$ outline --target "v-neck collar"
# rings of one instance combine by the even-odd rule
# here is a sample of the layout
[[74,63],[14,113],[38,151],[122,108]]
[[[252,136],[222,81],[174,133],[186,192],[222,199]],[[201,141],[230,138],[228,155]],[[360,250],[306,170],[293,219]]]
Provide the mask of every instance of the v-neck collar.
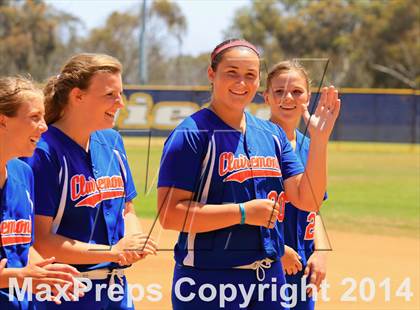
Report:
[[48,129],[49,130],[53,129],[53,132],[69,143],[82,152],[87,156],[90,156],[90,151],[91,147],[92,137],[93,134],[90,135],[89,140],[89,146],[87,151],[75,141],[71,138],[65,133],[60,129],[52,125],[50,125]]
[[208,108],[205,108],[205,109],[209,115],[213,118],[219,123],[223,126],[226,127],[227,130],[231,130],[236,132],[242,135],[243,136],[245,136],[247,130],[248,124],[248,116],[246,112],[244,111],[246,127],[245,133],[244,133],[241,131],[232,127],[223,121],[215,112]]

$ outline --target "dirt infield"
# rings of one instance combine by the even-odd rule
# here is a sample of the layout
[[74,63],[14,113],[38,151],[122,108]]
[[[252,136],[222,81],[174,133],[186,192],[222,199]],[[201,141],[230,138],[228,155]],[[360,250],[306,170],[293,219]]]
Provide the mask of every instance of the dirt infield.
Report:
[[[328,230],[333,249],[329,254],[328,260],[327,281],[330,286],[325,292],[330,301],[319,301],[316,309],[334,309],[399,310],[411,309],[416,310],[420,309],[420,302],[419,297],[420,283],[420,240],[409,238],[369,235]],[[137,309],[157,309],[162,310],[171,309],[170,295],[172,271],[174,263],[172,249],[177,237],[177,232],[163,231],[158,225],[152,232],[152,236],[159,241],[160,252],[156,257],[150,257],[138,263],[127,272],[129,283],[141,286],[145,289],[144,296],[141,301],[135,303]],[[410,279],[405,282],[411,284],[410,290],[413,294],[410,301],[405,301],[404,297],[396,296],[397,289],[407,276]],[[151,284],[159,284],[162,297],[160,301],[149,301],[147,297],[156,297],[147,293],[147,287]],[[382,283],[387,277],[390,282],[389,301],[385,301],[386,283]],[[149,231],[152,224],[151,220],[141,221],[144,232]],[[352,280],[356,284],[355,289],[349,292]],[[138,294],[139,290],[133,289],[134,295]],[[354,299],[357,301],[343,301]]]

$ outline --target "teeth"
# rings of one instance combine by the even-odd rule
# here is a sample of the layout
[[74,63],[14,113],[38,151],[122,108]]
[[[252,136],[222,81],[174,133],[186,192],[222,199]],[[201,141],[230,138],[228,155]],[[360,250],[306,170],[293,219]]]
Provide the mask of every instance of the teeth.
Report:
[[290,107],[280,106],[281,108],[287,110],[291,110],[296,108],[296,106]]
[[247,92],[243,92],[241,93],[232,91],[230,92],[236,95],[245,95],[246,93]]

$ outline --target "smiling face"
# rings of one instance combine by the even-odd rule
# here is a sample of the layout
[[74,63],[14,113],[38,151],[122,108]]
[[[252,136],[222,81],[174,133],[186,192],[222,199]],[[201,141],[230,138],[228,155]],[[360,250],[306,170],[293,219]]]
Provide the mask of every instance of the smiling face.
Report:
[[121,74],[117,73],[99,72],[94,75],[91,79],[88,89],[80,92],[80,99],[81,103],[79,107],[83,110],[82,114],[88,118],[86,126],[93,130],[91,131],[112,128],[115,124],[116,113],[124,106],[122,98],[122,90],[123,92]]
[[305,76],[301,73],[293,69],[289,71],[284,71],[272,78],[268,89],[264,94],[265,102],[270,106],[272,118],[277,123],[283,124],[288,123],[292,123],[295,125],[301,117],[305,107],[309,104],[310,95],[307,82]]
[[245,48],[232,48],[224,53],[221,61],[217,66],[216,72],[210,66],[208,72],[208,76],[213,85],[213,104],[221,105],[230,110],[244,110],[246,105],[250,103],[254,97],[259,86],[259,58],[252,50]]
[[4,138],[6,143],[8,143],[9,153],[14,157],[31,157],[42,134],[47,128],[44,118],[45,113],[43,99],[41,96],[26,96],[22,103],[21,103],[16,115],[12,117],[8,117],[3,115],[0,115],[2,119],[2,128],[4,132]]

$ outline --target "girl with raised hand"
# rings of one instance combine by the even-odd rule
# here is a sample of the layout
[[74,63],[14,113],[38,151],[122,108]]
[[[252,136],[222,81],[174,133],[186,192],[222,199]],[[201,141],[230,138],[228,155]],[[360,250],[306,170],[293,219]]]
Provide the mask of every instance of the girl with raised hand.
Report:
[[285,196],[295,205],[308,211],[317,211],[323,198],[326,185],[326,157],[328,139],[341,106],[334,88],[324,90],[316,117],[311,124],[316,137],[312,139],[306,171],[307,177],[303,177],[304,169],[296,157],[284,131],[273,123],[256,118],[245,110],[256,94],[260,80],[259,70],[260,66],[259,53],[255,46],[246,41],[236,39],[223,42],[212,51],[208,77],[212,85],[212,96],[209,108],[205,108],[185,119],[170,135],[165,143],[161,161],[158,184],[158,214],[163,228],[179,231],[180,235],[175,248],[175,266],[172,291],[172,301],[174,309],[237,309],[245,307],[249,309],[284,309],[288,298],[280,288],[285,282],[281,260],[284,251],[283,226]]
[[[324,250],[328,248],[326,241],[321,217],[314,211],[306,211],[298,209],[288,201],[285,208],[284,231],[285,253],[281,260],[286,274],[286,282],[297,287],[297,304],[290,309],[309,310],[314,309],[314,301],[312,297],[312,287],[308,288],[306,293],[301,294],[302,286],[302,276],[308,276],[307,284],[313,284],[318,290],[326,274],[326,254]],[[300,120],[303,116],[307,124],[310,119],[320,117],[316,114],[310,117],[308,110],[311,95],[310,88],[310,80],[304,67],[296,61],[284,61],[275,65],[268,73],[266,87],[264,94],[265,102],[269,105],[271,112],[271,121],[280,126],[285,132],[300,162],[305,167],[310,147],[310,139],[306,137],[297,129]],[[317,132],[313,126],[308,126],[309,134],[316,136]]]

